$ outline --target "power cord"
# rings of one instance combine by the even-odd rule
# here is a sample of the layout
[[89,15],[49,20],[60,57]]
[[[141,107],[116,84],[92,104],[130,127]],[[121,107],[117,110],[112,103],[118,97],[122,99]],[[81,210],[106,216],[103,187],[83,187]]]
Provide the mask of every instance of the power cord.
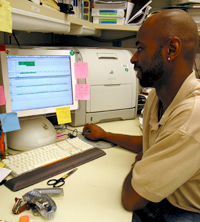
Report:
[[76,129],[73,130],[68,128],[67,125],[68,124],[63,124],[65,125],[62,125],[58,127],[56,127],[57,132],[59,129],[59,131],[63,131],[68,130],[72,132],[70,133],[65,133],[67,134],[63,133],[62,134],[62,135],[66,135],[70,138],[74,138],[78,136],[78,130]]
[[73,133],[68,133],[69,138],[73,138],[77,137],[78,133],[78,131],[79,130],[75,129],[71,132]]

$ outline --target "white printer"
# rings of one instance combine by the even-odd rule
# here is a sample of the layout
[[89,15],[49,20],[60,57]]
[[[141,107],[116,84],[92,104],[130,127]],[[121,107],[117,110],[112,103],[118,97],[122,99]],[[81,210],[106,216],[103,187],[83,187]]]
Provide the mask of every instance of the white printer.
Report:
[[79,101],[79,109],[72,113],[72,121],[71,125],[74,126],[84,125],[87,123],[94,123],[110,121],[124,119],[131,119],[136,117],[137,113],[138,89],[138,81],[133,66],[130,62],[132,55],[130,51],[122,49],[114,49],[92,48],[75,48],[77,62],[87,62],[88,66],[89,78],[85,79],[79,79],[78,82],[80,84],[90,84],[90,100],[83,101]]

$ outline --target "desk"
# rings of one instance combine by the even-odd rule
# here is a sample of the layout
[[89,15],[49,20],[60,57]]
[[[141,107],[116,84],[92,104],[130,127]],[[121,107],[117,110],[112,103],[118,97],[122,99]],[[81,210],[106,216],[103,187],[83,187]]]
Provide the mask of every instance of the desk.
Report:
[[[73,175],[66,179],[65,184],[62,188],[64,189],[64,196],[52,197],[57,205],[57,210],[53,217],[48,221],[55,222],[125,222],[131,222],[132,213],[124,210],[121,204],[121,191],[123,182],[130,169],[131,165],[134,161],[135,154],[119,147],[114,147],[109,149],[105,149],[106,155],[86,164],[79,166],[77,171]],[[27,192],[37,188],[50,188],[46,184],[47,180],[46,180],[39,183],[16,192],[12,192],[6,186],[0,186],[0,221],[13,222],[18,222],[19,218],[24,215],[28,215],[30,218],[30,222],[43,222],[48,220],[43,218],[40,216],[37,217],[33,215],[31,210],[25,211],[18,215],[14,215],[12,212],[15,197],[20,198]],[[138,118],[134,120],[129,120],[103,123],[97,124],[107,131],[116,133],[120,133],[132,135],[143,135],[139,127],[139,123]],[[63,173],[54,177],[58,178],[66,173]],[[80,132],[83,127],[77,127]]]

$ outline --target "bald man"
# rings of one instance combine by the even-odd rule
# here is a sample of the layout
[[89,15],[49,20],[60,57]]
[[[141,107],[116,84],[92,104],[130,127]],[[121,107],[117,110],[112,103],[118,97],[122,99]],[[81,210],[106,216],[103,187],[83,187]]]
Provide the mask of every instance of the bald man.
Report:
[[131,59],[138,78],[142,87],[150,87],[154,88],[149,95],[144,109],[143,130],[143,137],[123,135],[106,132],[101,128],[93,124],[86,124],[83,130],[90,129],[90,133],[84,135],[91,140],[96,140],[100,139],[114,143],[139,154],[137,156],[134,165],[131,169],[124,182],[122,190],[122,203],[125,209],[129,211],[133,211],[133,217],[132,221],[140,221],[144,222],[157,221],[181,222],[192,221],[200,221],[200,81],[196,79],[193,69],[193,65],[199,41],[198,33],[196,24],[186,11],[175,9],[171,9],[155,14],[146,20],[141,27],[138,33],[136,41],[137,51]]

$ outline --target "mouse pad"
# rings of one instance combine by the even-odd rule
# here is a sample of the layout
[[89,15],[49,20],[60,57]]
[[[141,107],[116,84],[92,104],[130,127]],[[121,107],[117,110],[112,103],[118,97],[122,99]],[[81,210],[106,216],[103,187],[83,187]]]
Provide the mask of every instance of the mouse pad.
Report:
[[81,134],[78,134],[78,138],[91,145],[97,148],[104,149],[110,148],[116,146],[115,144],[104,141],[92,141],[86,138]]

